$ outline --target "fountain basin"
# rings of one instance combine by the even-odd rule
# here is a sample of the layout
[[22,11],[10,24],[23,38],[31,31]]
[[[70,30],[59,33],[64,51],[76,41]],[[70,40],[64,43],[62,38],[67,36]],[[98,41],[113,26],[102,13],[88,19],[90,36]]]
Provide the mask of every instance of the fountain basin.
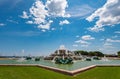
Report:
[[56,68],[67,70],[71,71],[74,70],[86,67],[93,65],[103,65],[107,64],[108,65],[112,65],[117,64],[115,65],[120,65],[120,60],[110,60],[108,61],[98,60],[86,61],[78,60],[72,64],[56,64],[53,62],[49,60],[44,60],[40,59],[42,60],[35,62],[37,61],[32,60],[28,60],[23,62],[19,62],[16,60],[0,60],[0,64],[14,64],[12,65],[17,64],[21,64],[19,65],[24,64],[29,64],[34,65],[35,64],[39,65],[43,65]]

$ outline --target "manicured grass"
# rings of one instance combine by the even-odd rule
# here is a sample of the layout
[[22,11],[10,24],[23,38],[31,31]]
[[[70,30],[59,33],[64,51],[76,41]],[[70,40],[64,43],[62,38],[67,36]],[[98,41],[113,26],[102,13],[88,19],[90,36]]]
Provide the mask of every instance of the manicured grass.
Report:
[[64,75],[59,73],[56,73],[52,71],[37,67],[24,67],[10,66],[0,66],[0,79],[61,79],[59,78],[64,79],[69,79],[69,76]]
[[120,67],[96,67],[96,68],[89,70],[77,75],[75,78],[76,79],[120,79]]
[[25,67],[9,66],[0,66],[0,79],[120,79],[120,67],[97,67],[95,68],[84,72],[72,77],[73,76],[70,76],[58,73],[52,71],[37,67]]

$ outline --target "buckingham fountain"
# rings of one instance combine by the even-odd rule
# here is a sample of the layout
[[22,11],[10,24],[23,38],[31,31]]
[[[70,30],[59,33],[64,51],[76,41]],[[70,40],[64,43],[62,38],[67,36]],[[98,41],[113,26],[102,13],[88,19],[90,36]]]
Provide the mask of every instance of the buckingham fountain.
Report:
[[81,60],[82,59],[81,56],[75,56],[74,52],[71,51],[66,49],[64,45],[61,45],[58,50],[57,50],[52,54],[50,56],[43,58],[46,60],[51,60],[51,61],[56,63],[57,64],[73,64],[71,63],[75,62],[75,60]]
[[[71,51],[67,49],[64,45],[60,45],[60,47],[48,56],[44,57],[29,56],[24,56],[24,55],[17,59],[16,59],[18,63],[34,63],[34,60],[35,61],[39,61],[40,62],[35,62],[35,63],[44,63],[46,62],[58,64],[72,64],[76,62],[78,63],[79,62],[83,62],[83,63],[87,61],[92,61],[88,63],[92,63],[97,61],[95,60],[99,60],[104,62],[109,60],[107,58],[106,56],[102,57],[94,56],[85,55],[81,55],[81,53],[77,53],[77,55],[75,51]],[[24,54],[24,50],[22,50],[22,54]],[[49,61],[46,61],[47,60]]]

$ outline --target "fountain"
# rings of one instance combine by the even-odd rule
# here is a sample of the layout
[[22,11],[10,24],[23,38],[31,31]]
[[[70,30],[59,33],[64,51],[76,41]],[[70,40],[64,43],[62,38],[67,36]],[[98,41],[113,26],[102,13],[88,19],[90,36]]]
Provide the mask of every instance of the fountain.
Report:
[[55,59],[59,57],[57,56],[55,56],[52,61],[53,62],[55,62]]
[[101,60],[100,57],[96,56],[93,56],[92,59],[95,60]]
[[17,60],[17,62],[22,62],[26,61],[24,57],[24,48],[22,51],[22,57]]
[[37,61],[40,61],[40,57],[37,57],[33,60]]
[[[31,65],[35,64],[48,66],[62,69],[68,70],[72,71],[70,70],[75,70],[81,68],[93,65],[113,65],[117,64],[115,65],[120,65],[120,61],[118,58],[118,60],[113,58],[109,60],[108,59],[105,55],[103,58],[99,57],[101,60],[93,60],[96,59],[97,59],[94,55],[94,59],[93,58],[92,56],[83,55],[79,54],[75,54],[74,52],[67,50],[66,49],[64,46],[60,46],[60,48],[58,49],[52,54],[47,57],[43,57],[37,56],[38,57],[32,56],[33,60],[26,60],[24,54],[24,52],[26,51],[22,50],[22,54],[20,58],[16,61],[16,59],[14,60],[8,60],[10,59],[6,60],[7,59],[3,60],[0,60],[0,64],[14,64],[12,65],[17,64],[33,64]],[[92,60],[86,61],[86,59],[87,57],[92,59]],[[41,61],[39,61],[39,59],[34,60],[36,59],[34,58],[40,58]],[[78,60],[81,59],[81,61]],[[74,62],[75,60],[76,62],[76,63]],[[17,58],[20,56],[16,57]],[[72,64],[73,63],[75,64]]]
[[92,59],[90,57],[86,57],[85,61],[86,60],[87,61],[91,61]]
[[52,62],[55,62],[57,64],[68,64],[73,63],[73,56],[72,58],[73,54],[71,51],[70,51],[66,49],[64,45],[61,45],[59,49],[54,52],[54,54],[52,54],[48,57],[44,58],[46,60],[52,60]]
[[102,61],[109,61],[105,55],[104,56],[102,59]]

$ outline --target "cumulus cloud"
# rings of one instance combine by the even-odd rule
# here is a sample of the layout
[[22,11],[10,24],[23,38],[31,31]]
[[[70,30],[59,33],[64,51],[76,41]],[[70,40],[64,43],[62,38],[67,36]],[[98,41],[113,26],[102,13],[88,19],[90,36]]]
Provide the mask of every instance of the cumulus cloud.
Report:
[[[51,17],[69,17],[70,15],[66,13],[65,9],[68,7],[67,2],[66,0],[47,0],[44,4],[42,1],[38,0],[36,0],[33,4],[29,10],[29,12],[23,11],[23,15],[21,17],[25,19],[27,19],[29,20],[25,23],[30,24],[34,24],[38,25],[38,28],[43,30],[44,29],[49,30],[50,28],[50,26],[53,21],[52,22]],[[63,24],[67,24],[70,22],[66,20],[65,19],[65,23],[64,21]]]
[[85,35],[81,37],[83,40],[91,40],[96,39],[90,35]]
[[[78,40],[74,42],[77,43],[79,43],[81,47],[88,47],[90,43],[84,40]],[[75,43],[74,48],[75,47],[77,47]]]
[[42,32],[46,32],[46,30],[44,29],[41,30]]
[[69,24],[71,23],[67,20],[63,20],[65,21],[60,21],[59,25]]
[[76,41],[75,42],[75,43],[86,44],[91,44],[89,42],[82,40],[78,40]]
[[110,39],[106,39],[106,42],[115,42],[120,43],[120,40],[116,40]]
[[96,25],[95,23],[94,27],[89,28],[89,30],[98,32],[99,31],[101,30],[104,31],[104,26],[112,26],[116,24],[120,24],[120,0],[107,0],[107,1],[104,6],[96,10],[93,14],[86,18],[87,20],[91,22],[92,21],[96,18],[99,19],[96,21]]
[[33,16],[34,23],[37,24],[44,23],[45,21],[46,16],[48,16],[48,13],[46,9],[45,8],[44,4],[40,1],[36,1],[30,9],[30,13],[32,17]]
[[[31,8],[29,9],[29,13],[28,13],[24,11],[23,10],[23,15],[21,17],[25,19],[31,19],[26,22],[28,24],[34,24],[38,25],[38,28],[45,29],[49,29],[50,27],[51,22],[52,24],[51,20],[46,20],[46,17],[49,16],[48,11],[47,11],[45,6],[41,1],[37,0],[36,0],[35,4],[34,2]],[[29,15],[28,16],[28,14],[29,14]]]
[[52,31],[57,30],[55,28],[51,28]]
[[29,24],[33,24],[33,21],[28,21],[25,23]]
[[4,23],[0,23],[0,26],[4,26],[5,24]]
[[42,29],[40,28],[45,29],[49,30],[50,28],[50,24],[54,21],[50,20],[49,22],[43,25],[39,25],[38,28]]
[[23,11],[23,16],[22,14],[21,18],[28,19],[30,17],[28,16],[26,11]]
[[65,13],[67,12],[65,10],[68,6],[67,1],[65,0],[47,0],[46,5],[47,10],[48,9],[49,14],[55,17],[70,17],[70,15]]
[[[29,15],[27,15],[27,12],[23,11],[23,15],[21,17],[25,19],[31,19],[26,22],[28,24],[35,24],[39,26],[36,26],[40,29],[43,29],[41,30],[45,29],[49,30],[50,26],[50,24],[53,22],[50,20],[46,20],[46,17],[49,16],[48,11],[47,11],[45,6],[41,1],[37,0],[36,0],[35,4],[34,2],[31,8],[29,10]],[[43,30],[43,32],[44,32],[44,31]]]
[[88,28],[89,31],[97,32],[106,30],[102,27],[100,26],[96,26],[96,25],[93,27]]
[[48,13],[46,9],[45,8],[44,4],[40,1],[39,0],[35,2],[29,10],[30,10],[31,18],[32,16],[33,22],[34,24],[38,24],[45,23],[45,19],[47,15],[48,17]]
[[[85,35],[81,37],[80,40],[75,41],[75,43],[79,43],[81,47],[87,47],[91,44],[90,41],[90,40],[94,40],[95,38],[90,35]],[[77,37],[78,37],[78,36],[77,35]]]

